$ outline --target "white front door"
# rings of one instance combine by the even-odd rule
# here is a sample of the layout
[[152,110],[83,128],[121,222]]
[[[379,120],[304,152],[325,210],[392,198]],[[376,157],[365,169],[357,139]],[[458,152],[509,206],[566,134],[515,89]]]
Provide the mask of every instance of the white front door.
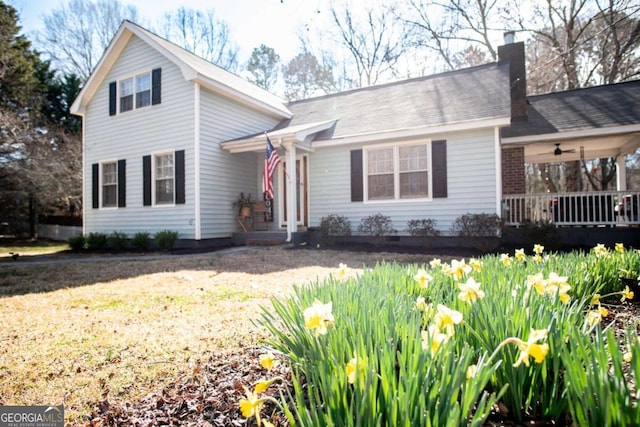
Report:
[[[296,221],[298,225],[307,227],[308,223],[307,215],[308,209],[308,189],[307,185],[308,171],[308,154],[302,154],[296,156],[295,168],[296,184],[295,188],[296,192]],[[282,226],[285,226],[288,222],[287,192],[290,191],[290,178],[291,174],[288,174],[289,166],[285,160],[281,169],[282,194],[280,198],[281,202],[281,207],[280,212],[283,212],[283,222]]]

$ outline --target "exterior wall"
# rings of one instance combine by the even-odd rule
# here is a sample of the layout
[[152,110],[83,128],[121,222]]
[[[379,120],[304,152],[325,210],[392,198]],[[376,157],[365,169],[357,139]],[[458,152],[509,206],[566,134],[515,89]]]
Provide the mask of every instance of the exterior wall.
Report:
[[[195,227],[194,147],[194,96],[193,83],[185,81],[179,69],[165,57],[147,45],[137,37],[133,36],[99,88],[88,107],[84,119],[84,215],[85,233],[96,232],[110,233],[117,230],[131,235],[142,230],[153,234],[158,231],[167,229],[177,231],[180,239],[194,239]],[[156,152],[185,150],[185,186],[186,203],[173,206],[143,206],[143,184],[142,157]],[[109,117],[109,82],[134,75],[162,67],[162,103]],[[91,164],[118,159],[126,159],[126,208],[92,209]]]
[[502,190],[504,195],[521,194],[526,194],[526,184],[524,162],[524,147],[516,147],[514,148],[502,148],[501,152],[502,156]]
[[351,202],[350,185],[350,150],[362,148],[365,144],[319,148],[310,157],[310,226],[318,226],[322,217],[332,214],[345,215],[350,221],[355,235],[361,219],[378,212],[391,217],[395,229],[401,234],[408,234],[406,230],[408,221],[414,219],[433,219],[442,234],[448,234],[454,219],[466,213],[497,213],[495,141],[493,128],[480,131],[433,135],[430,140],[447,140],[447,175],[448,197],[422,201],[401,200],[397,201],[383,201]]
[[202,238],[229,237],[238,227],[236,220],[237,212],[231,207],[240,192],[249,193],[256,199],[261,200],[261,175],[265,152],[231,154],[220,148],[220,142],[268,130],[277,124],[279,120],[248,108],[205,89],[201,89],[200,96],[201,107],[200,116],[201,157],[200,162],[201,210]]

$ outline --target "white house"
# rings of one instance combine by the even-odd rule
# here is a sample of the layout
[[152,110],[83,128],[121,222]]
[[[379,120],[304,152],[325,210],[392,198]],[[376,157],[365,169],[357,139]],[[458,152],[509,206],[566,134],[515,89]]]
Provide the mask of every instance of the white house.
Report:
[[[132,23],[125,20],[71,109],[83,118],[84,174],[84,232],[155,232],[166,229],[178,231],[181,240],[200,241],[229,238],[241,226],[232,204],[240,192],[260,195],[267,132],[282,161],[275,179],[272,222],[267,222],[267,229],[292,234],[306,227],[318,225],[322,217],[332,214],[344,215],[354,224],[377,211],[391,217],[395,228],[402,233],[408,220],[431,218],[445,234],[457,217],[466,213],[503,214],[503,181],[524,181],[524,151],[533,141],[514,138],[505,146],[500,132],[527,115],[526,82],[524,72],[524,45],[518,42],[501,47],[499,62],[441,74],[355,90],[288,103]],[[514,158],[519,164],[503,172],[504,160]]]

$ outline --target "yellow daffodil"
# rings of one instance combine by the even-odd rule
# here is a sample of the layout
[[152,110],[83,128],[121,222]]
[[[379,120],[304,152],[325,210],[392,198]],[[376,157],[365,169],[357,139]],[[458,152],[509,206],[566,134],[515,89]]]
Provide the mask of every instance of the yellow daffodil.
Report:
[[461,261],[456,260],[452,260],[450,269],[448,272],[451,276],[458,280],[459,280],[465,275],[471,272],[472,268],[470,265],[466,264],[464,259],[460,260]]
[[542,256],[538,254],[534,255],[532,259],[533,259],[533,261],[537,263],[541,263],[543,260]]
[[473,364],[471,365],[469,365],[466,371],[466,378],[469,379],[474,378],[477,372],[477,365]]
[[442,264],[441,259],[437,258],[436,258],[432,260],[431,259],[430,264],[431,268],[434,269],[442,267]]
[[365,361],[361,358],[359,358],[354,352],[354,358],[350,359],[346,366],[345,370],[349,384],[354,384],[358,375],[362,381],[363,380],[366,367]]
[[529,357],[533,357],[536,363],[542,363],[549,350],[549,347],[547,343],[539,344],[537,342],[547,337],[548,332],[546,329],[538,330],[531,329],[528,340],[526,342],[518,339],[515,342],[520,352],[519,358],[517,360],[512,366],[517,367],[523,362],[528,368],[529,364]]
[[515,254],[514,256],[517,261],[521,262],[526,260],[526,257],[525,252],[523,248],[519,249],[517,249],[515,250]]
[[261,379],[257,381],[254,388],[254,392],[257,394],[265,392],[271,385],[275,380],[276,379],[268,380],[262,378]]
[[547,283],[542,273],[538,273],[534,275],[528,275],[526,281],[526,285],[529,290],[532,286],[539,294],[544,294],[547,286]]
[[603,257],[609,255],[609,249],[603,244],[598,243],[593,249],[594,252],[597,257]]
[[471,303],[475,303],[477,299],[480,299],[485,297],[484,291],[480,290],[480,283],[475,282],[474,278],[469,278],[464,284],[459,282],[458,286],[460,290],[458,297],[462,301]]
[[619,253],[623,253],[625,252],[625,248],[623,243],[616,243],[615,246],[615,251]]
[[276,362],[275,357],[273,353],[269,352],[269,353],[262,354],[259,356],[259,360],[260,364],[264,369],[269,370],[270,370],[275,366]]
[[533,248],[533,252],[537,255],[541,255],[542,254],[544,250],[544,246],[543,246],[539,244],[535,244]]
[[627,350],[623,355],[623,360],[628,363],[630,363],[631,362],[633,358],[631,350],[627,345]]
[[338,278],[342,279],[346,277],[347,277],[348,273],[349,273],[349,269],[347,265],[343,263],[339,263],[338,276]]
[[263,401],[258,398],[257,394],[252,392],[245,387],[246,400],[245,398],[239,400],[240,409],[243,417],[248,418],[252,417],[257,414],[259,414]]
[[622,297],[621,298],[621,302],[622,302],[626,299],[632,300],[634,297],[634,292],[630,290],[629,286],[627,285],[623,291],[621,293]]
[[425,298],[421,296],[417,297],[415,305],[416,309],[420,311],[425,311],[427,307],[427,304]]
[[593,295],[591,301],[591,305],[598,305],[600,304],[600,300],[601,296],[599,293],[597,293]]
[[306,328],[314,331],[315,336],[327,334],[327,327],[335,322],[332,312],[332,302],[324,304],[317,300],[315,300],[312,306],[305,309],[303,313]]
[[444,330],[448,336],[452,336],[454,333],[454,325],[461,323],[463,319],[463,314],[455,310],[450,309],[442,304],[438,304],[437,309],[434,320],[436,327],[440,330]]
[[598,307],[598,311],[599,311],[602,318],[607,317],[609,313],[607,309],[605,307],[599,306]]
[[508,254],[504,253],[500,255],[500,259],[502,263],[505,267],[509,267],[511,265],[512,261],[512,259]]
[[423,349],[430,350],[432,356],[436,354],[440,348],[442,344],[448,340],[448,335],[441,332],[441,331],[437,326],[433,324],[429,326],[428,330],[421,332],[422,344]]
[[481,261],[477,259],[473,258],[469,260],[469,264],[475,272],[481,272],[482,268],[482,261]]
[[424,270],[420,268],[414,277],[414,278],[420,285],[421,288],[426,288],[433,279],[433,277]]
[[601,323],[602,317],[602,313],[598,310],[589,310],[591,311],[587,312],[586,318],[586,322],[589,327],[592,327],[600,323]]

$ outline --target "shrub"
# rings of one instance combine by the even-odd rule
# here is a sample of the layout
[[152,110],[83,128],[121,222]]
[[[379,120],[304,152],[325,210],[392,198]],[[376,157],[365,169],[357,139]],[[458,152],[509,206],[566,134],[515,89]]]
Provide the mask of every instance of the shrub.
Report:
[[75,235],[77,236],[73,236],[68,239],[68,243],[71,249],[71,250],[78,251],[84,249],[85,241],[85,240],[84,236],[80,235]]
[[526,220],[522,222],[521,226],[523,230],[523,240],[526,245],[531,246],[536,243],[537,243],[550,248],[560,246],[561,237],[555,225],[549,221],[534,221]]
[[331,244],[335,243],[335,236],[351,236],[351,222],[344,216],[336,214],[332,214],[321,218],[319,229],[321,235],[321,239],[324,244]]
[[440,234],[436,227],[436,221],[432,219],[414,219],[407,222],[407,231],[413,236],[437,236]]
[[480,214],[475,214],[467,213],[457,218],[452,225],[452,230],[453,234],[464,237],[495,237],[500,236],[502,228],[502,220],[495,214],[488,214],[484,213]]
[[120,251],[126,249],[127,245],[127,235],[123,232],[113,231],[107,238],[107,242],[110,248],[114,250]]
[[173,248],[178,237],[178,231],[164,230],[155,234],[154,238],[156,242],[161,249],[165,251],[169,251]]
[[131,246],[136,249],[141,250],[147,250],[150,245],[150,234],[147,232],[138,232],[134,234],[131,240]]
[[106,234],[98,232],[92,232],[85,238],[85,248],[89,250],[101,250],[106,246],[107,242],[107,238]]
[[381,238],[387,235],[396,233],[396,231],[393,227],[392,222],[390,217],[380,213],[376,213],[365,218],[361,219],[361,223],[358,227],[358,231],[365,236],[370,236],[374,238],[374,243],[377,244],[380,242]]

